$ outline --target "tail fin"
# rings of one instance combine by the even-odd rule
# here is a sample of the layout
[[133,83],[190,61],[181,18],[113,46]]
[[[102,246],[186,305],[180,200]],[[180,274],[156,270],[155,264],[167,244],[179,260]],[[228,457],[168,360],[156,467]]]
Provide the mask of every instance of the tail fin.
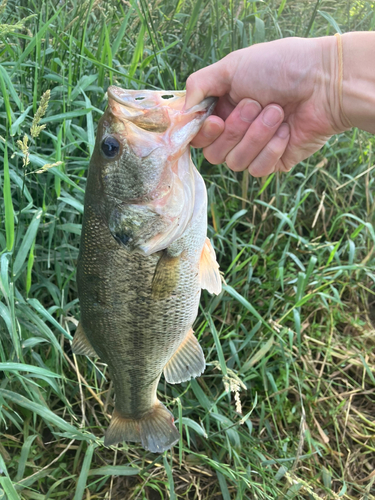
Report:
[[173,416],[162,403],[158,401],[151,411],[141,419],[133,419],[123,418],[115,408],[110,425],[106,433],[104,442],[105,446],[113,445],[119,442],[126,441],[141,442],[144,448],[154,453],[160,453],[172,447],[179,440],[180,435],[174,424],[174,420]]

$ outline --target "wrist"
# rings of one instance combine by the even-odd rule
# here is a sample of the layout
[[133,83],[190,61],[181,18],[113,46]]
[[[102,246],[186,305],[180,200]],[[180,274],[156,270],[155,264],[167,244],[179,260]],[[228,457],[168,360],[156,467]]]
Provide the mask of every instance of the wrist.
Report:
[[342,35],[343,63],[342,88],[342,101],[343,111],[353,125],[363,130],[375,133],[375,32],[353,32]]
[[322,98],[323,104],[326,111],[326,116],[331,126],[333,133],[340,133],[350,129],[353,125],[346,114],[343,106],[342,89],[343,85],[342,70],[343,66],[338,43],[342,42],[334,36],[328,36],[316,39],[320,45],[321,57],[321,74],[320,79],[322,83],[322,89],[323,93]]

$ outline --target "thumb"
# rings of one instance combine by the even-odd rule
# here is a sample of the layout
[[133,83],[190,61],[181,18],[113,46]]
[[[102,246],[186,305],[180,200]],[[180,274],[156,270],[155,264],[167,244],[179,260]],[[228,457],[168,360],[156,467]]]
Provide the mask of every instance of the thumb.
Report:
[[201,102],[205,98],[209,96],[220,97],[230,92],[232,79],[231,74],[228,70],[228,65],[224,62],[225,58],[217,62],[190,75],[186,82],[186,94],[185,109],[188,109]]

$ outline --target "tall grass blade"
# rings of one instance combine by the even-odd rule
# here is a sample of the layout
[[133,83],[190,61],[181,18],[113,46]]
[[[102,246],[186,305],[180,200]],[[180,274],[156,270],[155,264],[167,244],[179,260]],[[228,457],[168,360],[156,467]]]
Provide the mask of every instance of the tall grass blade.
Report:
[[94,435],[87,433],[83,434],[80,430],[69,424],[46,407],[43,406],[28,399],[21,395],[5,389],[0,389],[0,396],[13,403],[27,409],[33,413],[37,414],[43,419],[54,425],[62,431],[66,432],[69,436],[73,436],[77,439],[87,441],[95,439]]
[[177,497],[175,493],[174,481],[173,476],[173,472],[171,467],[168,461],[166,454],[163,457],[163,462],[167,475],[168,479],[168,483],[169,495],[170,500],[177,500]]
[[9,477],[0,477],[0,484],[4,491],[6,496],[5,500],[21,500],[11,481]]
[[22,125],[26,118],[29,112],[32,108],[32,105],[31,105],[26,108],[26,109],[16,120],[11,126],[10,129],[10,136],[14,136],[18,131],[19,127]]
[[96,475],[103,476],[129,476],[136,475],[140,473],[140,469],[139,468],[122,465],[114,466],[109,465],[98,468],[89,470],[88,476]]
[[8,92],[6,88],[6,87],[4,79],[4,73],[6,73],[3,67],[0,64],[0,87],[4,102],[4,105],[8,122],[8,126],[11,127],[12,125],[12,115],[13,113],[10,104]]
[[7,362],[3,362],[5,363],[0,363],[0,371],[11,372],[18,373],[23,371],[27,372],[46,377],[58,378],[62,378],[62,375],[57,374],[47,369],[40,367],[32,365],[21,363]]
[[136,46],[134,50],[132,60],[129,69],[128,73],[128,77],[131,78],[133,77],[136,71],[139,61],[141,61],[143,54],[144,39],[146,28],[145,22],[142,22],[140,30],[137,39]]
[[217,477],[219,482],[220,488],[222,494],[223,500],[231,500],[231,499],[227,484],[225,477],[218,471],[216,471]]
[[9,252],[13,249],[15,232],[14,229],[14,212],[11,189],[8,158],[8,154],[7,145],[5,145],[4,154],[4,174],[3,193],[5,209],[5,218],[6,240],[6,247]]
[[316,2],[307,28],[305,32],[304,37],[306,37],[306,39],[309,35],[315,20],[319,5],[321,1],[322,0],[316,0]]
[[73,500],[82,500],[85,492],[88,474],[89,474],[91,464],[94,451],[97,445],[94,442],[88,445],[83,462],[76,489],[75,494]]
[[247,309],[270,331],[273,332],[272,328],[270,326],[264,319],[248,301],[229,285],[223,285],[223,289],[227,292]]
[[119,49],[125,35],[128,25],[130,17],[133,14],[134,8],[133,6],[134,0],[133,0],[128,8],[128,10],[126,15],[118,31],[115,39],[113,43],[111,49],[113,58],[114,57],[115,57]]
[[34,261],[34,256],[35,238],[31,246],[28,259],[26,277],[26,295],[28,296],[29,294],[32,282],[32,272]]
[[325,18],[334,29],[336,33],[342,34],[342,32],[340,28],[337,23],[330,14],[324,11],[322,11],[318,10],[317,12],[324,18]]
[[14,263],[13,270],[14,276],[18,276],[25,262],[27,255],[35,241],[36,234],[38,230],[43,210],[39,208],[36,212],[29,226],[18,250]]
[[214,323],[211,316],[206,316],[208,322],[210,326],[210,330],[213,336],[219,360],[221,370],[224,376],[227,375],[227,369],[224,356],[223,351],[217,331]]
[[32,307],[44,317],[47,321],[51,322],[53,326],[59,330],[68,340],[73,340],[73,338],[56,320],[43,306],[37,299],[29,299],[28,302]]
[[40,44],[41,40],[47,31],[50,25],[57,19],[61,12],[63,7],[61,7],[51,18],[46,21],[35,36],[31,40],[21,54],[14,65],[11,74],[11,76],[15,74],[28,56],[33,51],[37,44]]
[[22,447],[20,459],[18,465],[18,469],[15,481],[20,481],[24,476],[26,466],[26,462],[30,453],[31,446],[35,439],[35,438],[39,435],[35,434],[27,437]]

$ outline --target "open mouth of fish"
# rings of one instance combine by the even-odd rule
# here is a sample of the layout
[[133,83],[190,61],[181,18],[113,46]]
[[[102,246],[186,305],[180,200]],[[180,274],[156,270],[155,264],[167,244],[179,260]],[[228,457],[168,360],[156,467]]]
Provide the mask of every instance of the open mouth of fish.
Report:
[[[173,159],[184,152],[191,141],[198,132],[204,121],[212,112],[217,101],[216,97],[208,97],[198,104],[189,109],[184,110],[186,91],[161,91],[139,90],[126,90],[112,85],[108,89],[109,107],[116,116],[135,125],[144,131],[159,134],[163,134],[170,158]],[[160,146],[154,140],[154,149],[148,144],[142,149],[138,142],[137,152],[140,157],[144,157]]]
[[111,85],[108,89],[108,97],[124,107],[122,110],[124,118],[136,123],[138,117],[143,116],[144,127],[149,126],[149,130],[162,132],[168,125],[165,119],[159,120],[164,115],[163,108],[167,108],[170,116],[175,117],[177,112],[181,115],[179,121],[180,127],[191,121],[196,120],[194,133],[196,134],[203,122],[205,118],[211,114],[217,101],[217,97],[208,97],[198,104],[187,110],[184,109],[186,91],[127,90]]

